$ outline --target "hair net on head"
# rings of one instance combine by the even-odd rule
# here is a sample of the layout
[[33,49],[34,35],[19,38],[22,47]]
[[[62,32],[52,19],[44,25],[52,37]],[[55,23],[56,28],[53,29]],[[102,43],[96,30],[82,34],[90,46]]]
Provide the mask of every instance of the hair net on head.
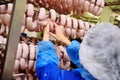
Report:
[[80,47],[79,55],[81,63],[93,76],[99,80],[120,80],[120,29],[116,26],[113,25],[109,23],[100,23],[102,24],[97,24],[97,25],[93,27],[89,30],[88,31],[83,40]]

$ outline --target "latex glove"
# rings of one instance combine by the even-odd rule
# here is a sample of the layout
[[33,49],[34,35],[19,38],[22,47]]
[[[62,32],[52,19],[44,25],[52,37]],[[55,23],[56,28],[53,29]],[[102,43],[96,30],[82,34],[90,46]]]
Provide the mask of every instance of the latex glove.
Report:
[[59,26],[60,25],[58,25],[55,23],[54,22],[55,28],[55,34],[51,33],[50,32],[51,36],[52,36],[56,38],[58,40],[62,42],[68,46],[71,42],[70,43],[70,39],[69,41],[68,39],[64,34],[62,30]]

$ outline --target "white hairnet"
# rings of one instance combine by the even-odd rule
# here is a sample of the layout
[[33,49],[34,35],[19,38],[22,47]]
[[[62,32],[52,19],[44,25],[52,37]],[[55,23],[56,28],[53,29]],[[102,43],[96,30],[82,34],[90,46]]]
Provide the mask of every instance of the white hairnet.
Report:
[[80,60],[83,65],[93,76],[99,80],[120,80],[120,29],[116,26],[113,25],[109,23],[100,23],[102,24],[98,24],[93,27],[89,30],[88,31],[83,40],[81,44],[80,50],[79,53]]

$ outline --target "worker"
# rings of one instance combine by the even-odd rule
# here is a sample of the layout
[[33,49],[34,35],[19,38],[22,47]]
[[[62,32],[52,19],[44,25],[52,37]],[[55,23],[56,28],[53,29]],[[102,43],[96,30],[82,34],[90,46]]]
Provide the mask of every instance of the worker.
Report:
[[[71,41],[64,35],[60,27],[56,24],[55,25],[55,34],[51,33],[49,33],[49,25],[47,25],[44,29],[43,40],[38,43],[38,50],[36,66],[36,70],[37,76],[39,80],[120,80],[120,62],[119,63],[116,61],[120,61],[119,58],[117,57],[120,57],[120,50],[119,52],[113,51],[116,50],[114,49],[119,50],[120,46],[117,47],[112,44],[116,41],[113,41],[115,39],[110,36],[115,36],[116,34],[116,40],[118,42],[117,38],[118,36],[120,40],[120,37],[117,33],[119,32],[120,35],[120,31],[117,27],[110,24],[106,24],[104,23],[95,26],[90,29],[85,36],[81,44],[75,40]],[[68,70],[64,70],[60,68],[59,69],[58,63],[59,65],[58,57],[57,57],[54,45],[50,40],[49,42],[49,36],[51,35],[57,39],[58,40],[62,42],[67,46],[66,49],[71,61],[75,64],[77,65],[77,67],[76,69]],[[111,46],[115,47],[115,48],[116,49],[111,48]],[[113,30],[109,29],[112,28],[113,28]],[[113,55],[116,54],[117,56]],[[117,31],[112,31],[115,30]],[[110,50],[109,48],[110,46]],[[106,34],[103,34],[104,33]],[[111,56],[113,57],[110,57]],[[107,59],[108,58],[110,59]],[[112,58],[114,59],[111,59]],[[111,61],[112,60],[114,61]]]

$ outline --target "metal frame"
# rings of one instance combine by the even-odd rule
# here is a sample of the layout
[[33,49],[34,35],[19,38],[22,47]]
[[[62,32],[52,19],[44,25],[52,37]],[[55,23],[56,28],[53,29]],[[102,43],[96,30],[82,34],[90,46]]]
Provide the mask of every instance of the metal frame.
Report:
[[21,27],[23,23],[23,19],[26,6],[27,0],[14,0],[14,6],[13,10],[12,15],[11,23],[9,27],[10,27],[9,33],[8,37],[5,52],[6,50],[3,62],[2,71],[2,75],[0,77],[1,79],[0,80],[12,80],[14,69],[15,57],[17,49],[20,36]]

